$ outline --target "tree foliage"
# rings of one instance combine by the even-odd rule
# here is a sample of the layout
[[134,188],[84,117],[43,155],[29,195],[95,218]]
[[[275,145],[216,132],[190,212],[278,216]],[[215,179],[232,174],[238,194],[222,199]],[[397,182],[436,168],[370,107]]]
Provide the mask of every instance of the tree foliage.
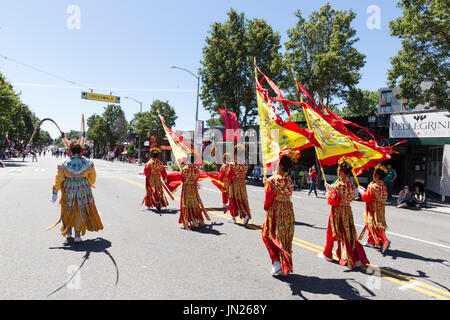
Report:
[[376,114],[378,110],[377,106],[378,104],[378,93],[373,91],[358,89],[360,88],[356,88],[349,91],[346,101],[347,105],[343,107],[342,112],[342,117],[363,116],[371,114]]
[[350,26],[356,15],[353,11],[343,11],[331,9],[330,4],[326,4],[317,11],[312,12],[307,21],[298,9],[294,14],[299,19],[295,27],[287,30],[289,40],[285,44],[286,51],[285,56],[285,70],[289,70],[283,82],[283,87],[290,90],[296,92],[290,69],[292,67],[298,79],[311,94],[318,92],[324,99],[325,104],[329,105],[335,98],[345,99],[347,92],[357,84],[361,76],[359,71],[365,64],[365,55],[359,52],[353,45],[359,40],[356,36],[356,30]]
[[217,114],[217,108],[224,108],[235,112],[242,127],[254,123],[258,113],[255,96],[254,85],[254,57],[261,70],[276,81],[281,74],[282,58],[279,52],[281,46],[279,33],[273,31],[270,25],[263,19],[248,20],[243,13],[239,13],[232,9],[227,13],[228,19],[224,23],[216,22],[211,26],[206,41],[206,45],[203,49],[202,66],[199,71],[202,81],[201,96],[204,107],[213,117]]
[[118,143],[123,142],[126,138],[128,130],[128,123],[125,117],[125,115],[122,109],[119,105],[110,104],[105,107],[105,111],[103,112],[102,116],[106,123],[109,129],[107,132],[107,139],[110,146],[113,146]]
[[135,114],[130,124],[131,131],[137,134],[141,139],[141,144],[151,136],[155,136],[158,144],[161,144],[164,138],[165,133],[158,115],[158,110],[163,117],[164,117],[165,123],[168,127],[172,128],[175,126],[175,122],[177,118],[175,110],[168,102],[169,101],[154,100],[150,108],[150,111]]
[[450,111],[449,92],[447,83],[450,79],[449,57],[450,43],[449,23],[450,19],[449,0],[402,0],[396,5],[403,10],[402,16],[390,22],[391,35],[398,37],[402,40],[402,47],[391,61],[392,68],[389,70],[388,77],[391,87],[399,86],[399,96],[409,99],[408,107],[413,108],[419,104],[427,104],[440,108],[444,108]]

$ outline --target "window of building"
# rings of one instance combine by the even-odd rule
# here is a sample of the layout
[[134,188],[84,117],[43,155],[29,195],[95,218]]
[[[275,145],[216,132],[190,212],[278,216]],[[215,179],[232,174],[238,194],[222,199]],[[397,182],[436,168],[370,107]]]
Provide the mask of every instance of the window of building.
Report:
[[432,176],[441,177],[442,175],[442,169],[443,151],[443,147],[437,147],[430,150],[431,151],[431,155],[428,160],[428,175]]
[[380,109],[380,113],[383,114],[390,114],[391,112],[391,107],[389,106],[381,106]]
[[385,106],[391,106],[392,95],[392,91],[390,90],[388,91],[382,91],[381,94],[381,99],[380,104],[382,107]]

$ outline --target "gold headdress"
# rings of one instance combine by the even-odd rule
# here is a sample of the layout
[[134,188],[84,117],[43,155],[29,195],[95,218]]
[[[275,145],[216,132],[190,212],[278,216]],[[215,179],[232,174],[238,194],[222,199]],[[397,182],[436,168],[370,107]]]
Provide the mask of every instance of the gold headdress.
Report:
[[341,165],[345,162],[349,164],[350,166],[352,162],[351,163],[351,158],[346,156],[341,157],[338,161],[338,172],[341,168]]
[[239,150],[244,150],[245,152],[245,146],[242,144],[238,144],[234,146],[234,150],[236,151]]
[[378,171],[376,170],[381,170],[385,172],[386,174],[388,170],[386,166],[385,166],[380,163],[378,164],[374,167],[374,172]]
[[285,149],[283,149],[279,154],[280,159],[283,156],[288,156],[294,164],[298,162],[300,158],[301,152],[298,150],[287,148]]
[[153,151],[158,151],[156,152],[160,153],[162,152],[160,148],[155,144],[153,145],[152,146],[150,150],[151,154]]

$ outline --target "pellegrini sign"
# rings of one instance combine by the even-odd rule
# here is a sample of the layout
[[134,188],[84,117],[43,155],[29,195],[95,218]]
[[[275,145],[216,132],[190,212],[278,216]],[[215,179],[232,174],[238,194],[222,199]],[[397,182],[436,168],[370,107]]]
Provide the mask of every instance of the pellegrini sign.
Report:
[[421,114],[417,113],[413,114],[396,114],[390,116],[390,123],[389,138],[450,138],[450,113],[445,111],[442,112],[423,113]]

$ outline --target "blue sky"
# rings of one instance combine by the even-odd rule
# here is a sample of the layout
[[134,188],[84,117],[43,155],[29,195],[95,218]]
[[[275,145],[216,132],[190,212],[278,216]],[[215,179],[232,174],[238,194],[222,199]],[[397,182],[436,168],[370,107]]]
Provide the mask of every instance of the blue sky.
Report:
[[[286,30],[293,27],[298,20],[292,13],[299,8],[305,17],[328,1],[247,0],[233,1],[226,0],[158,1],[132,0],[128,1],[108,0],[38,0],[15,0],[0,3],[0,54],[9,57],[91,88],[97,88],[95,92],[133,97],[144,102],[144,112],[154,99],[167,100],[175,107],[178,117],[176,129],[193,129],[196,98],[196,79],[185,72],[169,69],[173,64],[196,72],[200,66],[202,51],[209,28],[215,21],[226,21],[226,12],[231,8],[244,12],[248,18],[264,18],[281,36],[283,45],[287,40]],[[21,94],[22,101],[30,106],[39,118],[52,117],[59,123],[63,130],[80,129],[81,112],[87,117],[95,113],[101,114],[106,103],[81,100],[81,88],[0,58],[0,70]],[[364,89],[376,90],[385,86],[390,57],[395,55],[400,46],[400,40],[389,35],[389,21],[399,16],[401,12],[392,0],[329,0],[333,8],[344,10],[352,9],[357,15],[353,25],[360,40],[355,46],[368,57],[359,86]],[[377,5],[381,11],[381,29],[368,29],[366,25],[369,14],[365,12],[370,5]],[[71,4],[80,7],[80,29],[68,29],[67,21],[71,15],[66,11]],[[139,105],[133,101],[123,99],[121,104],[129,121],[139,110]],[[200,104],[199,119],[204,120],[211,118]],[[42,127],[55,137],[59,134],[49,123]]]

